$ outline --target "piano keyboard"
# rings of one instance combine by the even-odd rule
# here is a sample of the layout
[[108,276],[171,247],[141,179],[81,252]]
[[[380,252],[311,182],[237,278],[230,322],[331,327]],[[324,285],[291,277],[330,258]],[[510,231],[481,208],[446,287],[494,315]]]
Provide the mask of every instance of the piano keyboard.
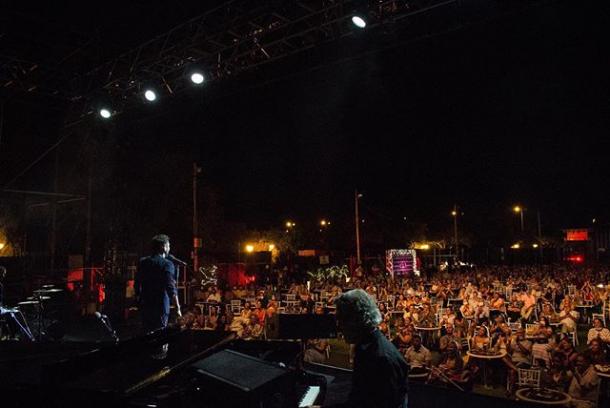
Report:
[[305,393],[301,399],[298,406],[301,408],[307,407],[315,404],[316,399],[318,396],[320,392],[320,386],[308,386],[306,391]]

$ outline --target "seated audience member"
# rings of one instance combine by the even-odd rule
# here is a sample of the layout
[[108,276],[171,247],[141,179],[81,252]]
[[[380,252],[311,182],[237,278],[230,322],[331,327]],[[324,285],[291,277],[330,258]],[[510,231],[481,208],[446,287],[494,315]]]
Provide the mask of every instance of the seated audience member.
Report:
[[468,303],[464,303],[460,308],[460,312],[463,317],[467,320],[471,320],[475,318],[475,312],[472,308]]
[[607,352],[604,347],[602,342],[599,339],[595,338],[589,342],[587,349],[583,353],[588,357],[592,364],[600,364],[605,365],[608,361],[608,357]]
[[242,336],[245,339],[258,339],[262,338],[263,330],[263,326],[259,325],[258,318],[255,314],[251,314],[248,321],[245,322],[243,331]]
[[422,345],[422,341],[421,336],[417,335],[413,335],[412,346],[407,349],[405,353],[405,359],[412,369],[418,368],[423,369],[431,366],[431,354],[429,350]]
[[215,330],[218,331],[230,331],[230,324],[228,320],[228,315],[223,313],[223,314],[219,315],[217,321]]
[[524,303],[520,311],[521,318],[525,321],[529,321],[532,317],[534,313],[536,302],[535,290],[532,289],[530,292],[526,292],[522,295],[520,300]]
[[455,335],[460,338],[466,338],[468,334],[468,330],[469,324],[468,320],[464,318],[462,314],[459,312],[457,312],[455,318],[453,322],[454,330]]
[[592,408],[596,406],[598,390],[599,378],[594,367],[586,355],[579,354],[575,361],[575,367],[571,381],[569,386],[568,393],[572,398],[573,405],[578,408]]
[[571,302],[567,301],[564,305],[558,316],[562,325],[562,332],[564,333],[575,332],[577,328],[577,321],[579,317],[579,313],[572,309]]
[[327,361],[327,356],[328,342],[323,339],[315,339],[307,341],[307,348],[304,354],[304,361],[312,363],[323,363]]
[[561,355],[553,354],[549,367],[542,372],[541,381],[541,386],[550,388],[565,392],[567,391],[573,375],[572,371],[564,366]]
[[535,338],[548,342],[551,337],[553,333],[553,330],[549,323],[548,319],[543,317],[538,322],[531,334]]
[[382,321],[378,327],[379,330],[384,336],[385,337],[389,339],[390,337],[390,329],[387,321],[385,320],[383,321]]
[[441,354],[447,350],[448,346],[453,342],[457,343],[458,350],[462,349],[461,348],[460,338],[454,334],[454,327],[449,323],[446,327],[446,334],[441,337],[439,341],[439,346]]
[[509,342],[507,349],[513,369],[520,368],[526,368],[531,366],[532,358],[532,349],[533,343],[525,337],[525,329],[519,328]]
[[610,330],[604,327],[602,321],[598,317],[593,320],[593,327],[588,331],[587,338],[587,342],[590,343],[594,339],[598,339],[607,346],[610,345]]
[[395,337],[392,342],[399,351],[403,354],[405,353],[407,349],[411,346],[413,338],[412,331],[410,331],[408,327],[402,327]]
[[558,317],[552,306],[550,302],[545,302],[544,304],[543,302],[542,310],[539,317],[548,319],[549,322],[553,322],[557,321]]
[[474,336],[471,340],[471,350],[488,350],[490,347],[490,338],[487,334],[486,328],[483,326],[478,326],[476,332]]
[[223,300],[222,299],[220,291],[216,287],[212,287],[210,293],[205,301],[215,303],[219,303]]
[[560,339],[554,352],[560,356],[561,356],[563,363],[563,367],[570,369],[574,364],[578,355],[578,354],[575,350],[571,340],[564,334]]
[[[453,381],[458,382],[464,381],[464,362],[458,348],[459,344],[455,341],[451,341],[444,352],[442,353],[440,362],[438,368],[444,375]],[[433,372],[429,381],[435,381],[446,382],[447,380],[438,374]]]
[[508,325],[505,321],[504,316],[500,314],[495,317],[492,325],[490,329],[490,334],[492,338],[492,341],[495,341],[498,336],[504,335],[508,338],[510,338],[512,331]]
[[490,301],[490,309],[501,312],[501,313],[505,312],[505,304],[504,300],[500,295],[498,292],[494,292]]

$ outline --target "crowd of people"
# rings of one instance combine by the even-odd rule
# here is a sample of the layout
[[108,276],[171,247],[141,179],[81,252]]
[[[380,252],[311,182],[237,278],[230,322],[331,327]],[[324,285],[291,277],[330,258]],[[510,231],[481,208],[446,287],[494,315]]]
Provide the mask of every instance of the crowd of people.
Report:
[[[538,267],[481,267],[441,274],[426,279],[414,276],[401,278],[378,275],[352,279],[348,282],[295,282],[279,286],[260,286],[234,287],[221,290],[216,286],[196,293],[196,302],[183,316],[181,324],[188,328],[208,330],[231,330],[244,339],[264,339],[269,318],[276,313],[334,313],[334,299],[345,291],[356,288],[364,289],[376,302],[383,318],[377,329],[392,342],[410,364],[412,375],[430,382],[451,382],[467,389],[484,374],[497,384],[503,383],[508,393],[513,393],[519,384],[519,370],[534,369],[540,372],[540,385],[567,392],[580,406],[595,404],[599,381],[595,367],[609,364],[610,332],[606,327],[610,302],[610,274],[606,271],[558,265]],[[305,358],[322,363],[329,355],[328,341],[322,339],[310,342]],[[488,365],[476,357],[477,353],[502,356]]]

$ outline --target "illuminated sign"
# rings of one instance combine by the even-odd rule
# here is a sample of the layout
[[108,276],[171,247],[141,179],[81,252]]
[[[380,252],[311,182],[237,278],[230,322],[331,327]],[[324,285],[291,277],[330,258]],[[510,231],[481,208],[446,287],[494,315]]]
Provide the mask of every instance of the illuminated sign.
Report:
[[572,229],[568,230],[565,230],[566,235],[565,238],[566,241],[588,241],[588,230],[586,229]]
[[414,275],[419,276],[419,271],[417,267],[416,251],[414,250],[396,249],[386,250],[386,268],[393,277],[410,276]]

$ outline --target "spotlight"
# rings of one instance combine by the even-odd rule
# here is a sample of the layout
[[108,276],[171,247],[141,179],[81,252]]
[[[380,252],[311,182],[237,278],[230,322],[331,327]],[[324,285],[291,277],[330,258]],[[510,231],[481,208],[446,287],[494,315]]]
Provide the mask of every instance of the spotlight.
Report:
[[352,23],[357,27],[361,29],[364,29],[366,26],[366,22],[364,18],[362,16],[358,15],[354,15],[351,19]]
[[194,71],[196,72],[192,72],[190,76],[190,80],[196,85],[202,85],[205,80],[205,79],[204,75],[200,72]]
[[107,108],[104,107],[99,110],[99,115],[104,119],[108,119],[112,116],[112,112]]
[[147,101],[152,102],[156,101],[157,97],[157,95],[155,91],[151,89],[147,89],[144,93],[144,96]]

